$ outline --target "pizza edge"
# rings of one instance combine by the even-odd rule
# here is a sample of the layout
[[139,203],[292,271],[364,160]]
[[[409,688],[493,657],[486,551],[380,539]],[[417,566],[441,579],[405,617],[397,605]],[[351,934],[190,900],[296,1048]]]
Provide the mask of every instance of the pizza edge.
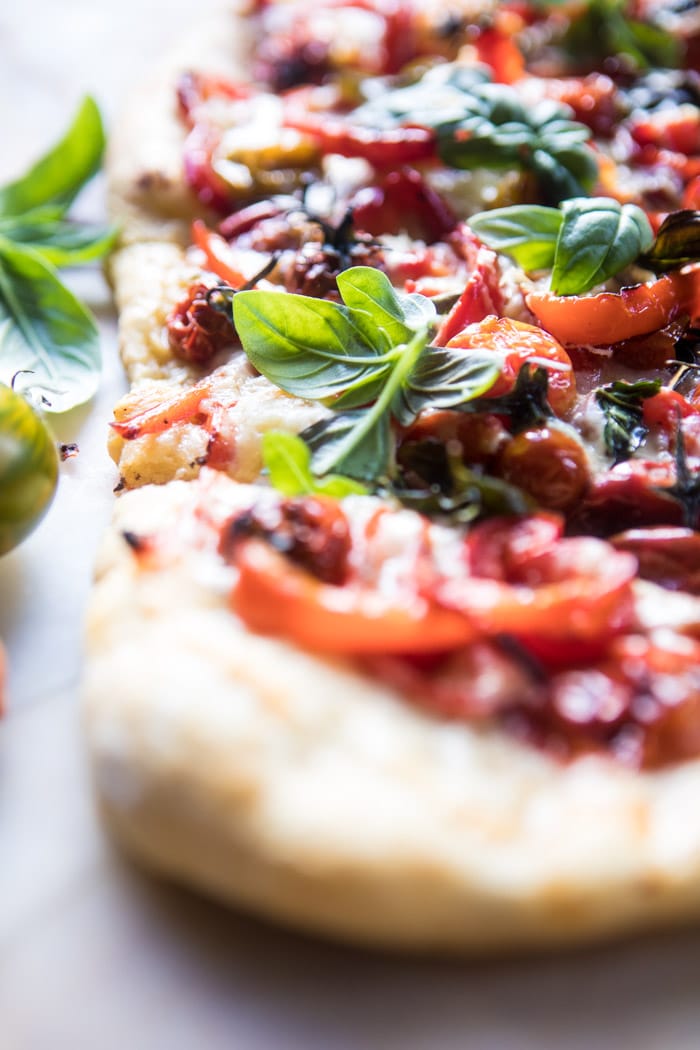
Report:
[[100,805],[108,827],[129,853],[163,875],[202,887],[216,897],[303,928],[359,942],[419,950],[492,951],[585,942],[700,915],[700,833],[693,834],[693,801],[700,797],[700,760],[656,773],[634,773],[598,756],[564,765],[500,732],[431,718],[388,688],[341,664],[247,632],[227,608],[226,569],[214,581],[190,555],[161,570],[141,567],[123,537],[124,530],[143,535],[165,527],[196,494],[196,481],[128,493],[119,500],[114,524],[103,547],[89,619],[84,717]]

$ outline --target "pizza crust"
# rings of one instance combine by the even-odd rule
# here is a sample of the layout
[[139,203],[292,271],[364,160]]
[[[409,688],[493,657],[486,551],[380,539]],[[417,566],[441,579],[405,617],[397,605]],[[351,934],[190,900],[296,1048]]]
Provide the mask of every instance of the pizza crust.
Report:
[[252,24],[243,4],[226,4],[225,9],[208,15],[206,20],[193,18],[191,31],[185,41],[154,66],[149,76],[137,86],[126,102],[121,116],[111,133],[106,162],[108,208],[114,220],[120,224],[122,245],[141,241],[158,240],[187,244],[191,219],[203,215],[203,208],[184,180],[182,160],[186,129],[177,112],[177,83],[183,73],[202,67],[209,73],[247,81],[252,38]]
[[[700,791],[700,762],[694,760],[660,772],[639,774],[599,757],[562,764],[502,734],[429,717],[385,685],[369,680],[345,664],[316,657],[277,640],[250,634],[227,608],[228,571],[193,551],[162,570],[142,569],[123,538],[123,529],[143,536],[173,521],[179,509],[197,499],[197,483],[176,483],[126,494],[118,502],[113,529],[104,547],[89,618],[85,716],[97,793],[107,825],[128,851],[157,872],[198,887],[223,900],[303,928],[362,943],[415,950],[492,951],[580,942],[700,915],[700,828],[695,817]],[[231,501],[247,499],[245,487],[232,485]]]

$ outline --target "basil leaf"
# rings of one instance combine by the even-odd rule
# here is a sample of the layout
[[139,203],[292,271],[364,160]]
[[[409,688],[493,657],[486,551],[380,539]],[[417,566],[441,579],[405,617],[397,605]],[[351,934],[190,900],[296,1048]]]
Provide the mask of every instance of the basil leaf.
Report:
[[392,450],[389,415],[385,412],[377,412],[372,408],[337,414],[326,420],[322,420],[308,428],[300,436],[312,450],[312,467],[317,474],[324,475],[336,470],[353,478],[370,482],[389,472]]
[[315,477],[311,471],[311,453],[309,448],[301,437],[280,431],[269,431],[263,435],[262,444],[263,462],[268,472],[271,484],[284,495],[290,497],[311,494],[320,494],[340,499],[352,494],[367,494],[367,488],[352,479],[338,475],[329,475],[321,479]]
[[658,393],[661,386],[660,380],[639,380],[632,383],[617,381],[600,388],[595,392],[595,399],[605,415],[604,439],[607,450],[616,463],[626,460],[640,447],[648,432],[648,428],[644,422],[642,402]]
[[559,295],[582,294],[621,270],[635,259],[652,244],[653,234],[648,221],[641,209],[631,204],[621,205],[611,198],[570,199],[562,205],[563,220],[557,243],[551,283],[552,292]]
[[641,261],[657,273],[676,268],[686,263],[700,261],[700,210],[679,210],[668,215],[659,229],[653,244]]
[[663,28],[629,17],[625,0],[590,0],[577,17],[571,20],[561,42],[563,48],[568,51],[578,68],[599,65],[604,59],[623,55],[641,71],[651,66],[676,67],[680,64],[681,52],[679,41]]
[[59,413],[82,403],[92,396],[97,386],[100,368],[100,359],[97,326],[91,314],[61,282],[53,269],[32,249],[15,245],[0,237],[0,378],[8,384],[17,371],[32,371],[31,387],[45,393],[51,410]]
[[56,208],[41,208],[17,217],[0,218],[0,235],[12,241],[30,246],[48,262],[57,267],[75,266],[101,258],[113,247],[118,231],[116,227],[76,222],[52,217]]
[[379,333],[385,351],[410,340],[416,331],[433,323],[436,316],[435,308],[428,298],[420,295],[403,295],[397,292],[385,274],[375,268],[358,266],[340,273],[337,278],[337,285],[344,303],[352,312],[353,321],[369,343],[376,342]]
[[562,214],[558,209],[535,205],[515,205],[478,213],[468,220],[469,226],[488,246],[511,257],[526,271],[549,269],[553,265],[557,239],[562,221]]
[[497,168],[512,167],[529,169],[537,175],[542,191],[554,205],[569,196],[582,195],[593,182],[597,173],[597,165],[585,142],[592,136],[589,128],[570,119],[569,108],[553,101],[541,102],[529,110],[523,105],[514,87],[498,84],[485,84],[472,87],[471,112],[457,124],[437,124],[438,153],[444,162],[458,168],[470,168],[478,166]]
[[88,179],[92,177],[99,168],[105,144],[105,135],[98,107],[92,98],[86,97],[82,102],[71,125],[61,140],[34,164],[24,176],[0,188],[0,215],[19,215],[46,204],[53,203],[65,210]]
[[392,363],[381,355],[381,347],[369,342],[348,308],[327,301],[284,293],[253,290],[237,293],[233,301],[234,323],[244,348],[253,366],[282,390],[298,396],[319,400],[329,399],[359,387],[361,403],[365,403],[377,395]]
[[402,425],[409,425],[425,407],[440,409],[458,408],[483,395],[493,386],[500,373],[499,368],[492,356],[447,349],[430,347],[427,353],[423,355],[398,392],[392,407],[394,416]]

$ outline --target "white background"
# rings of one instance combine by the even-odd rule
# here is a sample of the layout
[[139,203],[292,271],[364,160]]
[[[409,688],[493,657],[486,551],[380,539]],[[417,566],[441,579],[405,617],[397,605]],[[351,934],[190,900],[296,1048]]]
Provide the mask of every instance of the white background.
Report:
[[[342,1050],[475,1048],[479,1050],[696,1050],[700,1043],[700,935],[691,931],[568,956],[485,964],[398,960],[319,944],[257,924],[140,875],[116,855],[102,837],[93,815],[80,739],[78,710],[81,622],[95,548],[111,504],[115,472],[105,452],[106,422],[123,383],[116,360],[115,324],[106,285],[96,272],[75,284],[100,316],[106,365],[103,386],[94,404],[60,421],[59,437],[80,442],[80,457],[64,465],[57,501],[40,529],[22,548],[0,561],[0,635],[6,639],[11,663],[11,711],[0,729],[0,1050]],[[0,7],[0,175],[13,175],[64,128],[82,92],[94,92],[109,120],[128,86],[210,3],[85,0],[2,0]],[[96,184],[82,207],[96,216],[101,212],[101,190]]]

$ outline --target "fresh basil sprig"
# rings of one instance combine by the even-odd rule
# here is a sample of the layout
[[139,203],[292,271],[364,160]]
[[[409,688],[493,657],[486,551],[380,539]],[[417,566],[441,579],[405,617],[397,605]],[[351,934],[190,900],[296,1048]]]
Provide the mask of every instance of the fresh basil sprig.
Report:
[[570,108],[548,99],[526,108],[514,86],[486,82],[482,71],[466,71],[457,65],[445,64],[430,71],[414,85],[380,95],[354,112],[353,121],[379,127],[409,123],[432,128],[436,134],[439,157],[448,165],[462,169],[482,167],[497,169],[517,168],[533,172],[544,197],[554,204],[569,197],[581,195],[592,186],[597,174],[596,158],[586,144],[591,136],[590,128],[571,119]]
[[552,269],[551,290],[560,295],[582,294],[619,272],[642,255],[653,243],[653,233],[644,212],[635,205],[621,203],[609,198],[574,198],[563,202],[560,209],[520,205],[478,213],[469,220],[470,226],[487,245],[511,256],[526,270]]
[[471,354],[428,346],[428,327],[435,310],[425,297],[399,295],[382,272],[368,267],[354,267],[339,275],[337,284],[344,304],[276,292],[252,291],[236,293],[233,302],[234,323],[245,350],[254,366],[274,384],[291,394],[323,402],[337,413],[301,434],[313,451],[313,471],[322,476],[334,470],[364,481],[373,481],[390,471],[392,460],[391,419],[408,425],[427,404],[442,408],[455,407],[490,390],[500,370],[488,354]]
[[269,431],[263,436],[262,443],[263,461],[272,486],[286,496],[291,497],[314,494],[324,495],[339,499],[349,495],[367,494],[367,488],[352,479],[339,475],[329,475],[323,478],[316,477],[311,471],[311,453],[309,448],[299,436],[280,431]]
[[640,447],[648,432],[648,428],[643,420],[643,401],[659,392],[661,385],[660,380],[640,380],[630,383],[618,380],[595,391],[595,398],[605,417],[605,423],[603,435],[607,451],[613,458],[615,463],[621,462],[627,459]]
[[85,98],[64,137],[19,178],[0,188],[0,378],[8,383],[16,372],[24,373],[19,385],[29,386],[44,395],[49,411],[64,411],[88,399],[96,390],[100,364],[97,327],[92,314],[60,280],[55,267],[79,265],[97,258],[110,249],[115,237],[114,228],[74,222],[66,218],[67,209],[88,179],[97,171],[103,154],[105,138],[99,111],[92,98]]
[[685,209],[670,213],[661,225],[651,247],[642,260],[644,264],[656,272],[663,272],[671,270],[690,262],[700,261],[700,210]]

